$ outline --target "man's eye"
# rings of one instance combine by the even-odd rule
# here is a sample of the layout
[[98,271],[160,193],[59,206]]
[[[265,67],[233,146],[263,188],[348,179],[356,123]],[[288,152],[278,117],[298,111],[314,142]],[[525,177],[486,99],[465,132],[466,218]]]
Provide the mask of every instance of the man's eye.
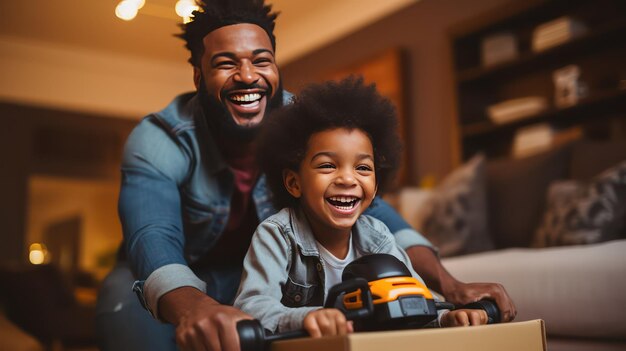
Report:
[[218,62],[214,65],[218,68],[231,68],[235,66],[235,63],[231,61],[220,61],[222,62]]
[[272,60],[271,60],[267,58],[259,58],[254,61],[254,64],[258,66],[267,66],[273,63]]

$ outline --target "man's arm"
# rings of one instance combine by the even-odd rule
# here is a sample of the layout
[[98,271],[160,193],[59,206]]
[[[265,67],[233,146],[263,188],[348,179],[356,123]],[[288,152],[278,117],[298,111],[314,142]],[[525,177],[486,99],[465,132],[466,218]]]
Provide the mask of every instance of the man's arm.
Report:
[[235,326],[237,321],[249,317],[235,308],[221,305],[205,294],[205,283],[196,277],[188,266],[183,254],[185,238],[183,232],[180,196],[178,185],[185,177],[188,167],[188,159],[167,135],[156,125],[149,120],[144,120],[133,132],[127,141],[122,167],[122,183],[119,202],[119,213],[123,228],[127,254],[133,272],[139,279],[146,280],[143,286],[143,296],[148,308],[155,317],[176,325],[176,341],[183,350],[240,350]]
[[464,283],[457,280],[444,268],[439,259],[432,249],[422,246],[414,246],[405,250],[410,258],[412,265],[415,270],[424,280],[428,287],[442,294],[448,301],[458,305],[463,305],[483,299],[491,299],[496,302],[500,310],[503,322],[507,322],[512,321],[515,317],[517,312],[512,300],[502,285],[495,283]]
[[365,213],[383,221],[394,235],[398,243],[407,253],[414,269],[422,278],[428,287],[442,294],[446,300],[457,305],[462,305],[485,298],[493,299],[497,304],[502,314],[502,321],[508,322],[514,319],[516,314],[515,306],[502,285],[495,283],[464,283],[456,279],[443,267],[435,249],[429,241],[416,231],[388,204],[383,200],[377,197]]

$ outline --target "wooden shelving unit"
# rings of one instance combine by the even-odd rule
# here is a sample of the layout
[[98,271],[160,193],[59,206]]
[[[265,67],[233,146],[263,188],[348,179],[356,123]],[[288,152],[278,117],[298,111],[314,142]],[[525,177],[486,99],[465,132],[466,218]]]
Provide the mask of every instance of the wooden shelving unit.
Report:
[[[477,152],[483,152],[490,157],[510,156],[512,138],[520,128],[539,123],[548,123],[556,130],[579,126],[586,131],[588,125],[593,125],[592,137],[616,136],[621,134],[613,131],[598,133],[598,128],[623,128],[626,135],[626,1],[616,0],[554,0],[550,1],[536,1],[533,5],[511,14],[503,11],[501,16],[496,15],[471,28],[466,28],[453,34],[452,45],[454,54],[458,116],[463,158],[467,159]],[[568,16],[584,22],[588,29],[586,33],[567,42],[536,53],[531,49],[532,33],[537,26],[563,16]],[[582,72],[581,79],[588,87],[588,94],[575,105],[564,108],[554,106],[554,87],[551,76],[555,70],[571,64],[578,65]],[[487,114],[487,107],[498,102],[528,96],[542,96],[551,106],[543,112],[504,124],[492,123]],[[488,36],[502,32],[513,34],[517,40],[519,54],[513,59],[490,66],[481,65],[481,41]]]

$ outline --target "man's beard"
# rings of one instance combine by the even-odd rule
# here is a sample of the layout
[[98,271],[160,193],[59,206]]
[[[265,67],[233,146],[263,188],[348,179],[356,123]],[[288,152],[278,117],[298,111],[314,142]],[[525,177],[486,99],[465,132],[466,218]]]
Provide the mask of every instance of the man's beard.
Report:
[[[201,78],[198,91],[198,95],[204,115],[210,130],[214,135],[239,141],[244,143],[248,143],[254,140],[260,130],[261,126],[268,117],[270,112],[278,107],[282,106],[283,95],[282,82],[279,83],[277,90],[273,97],[269,98],[265,109],[263,118],[261,122],[252,126],[242,126],[237,124],[225,106],[217,99],[213,96],[209,95],[206,89],[204,78]],[[273,92],[268,90],[266,98],[272,95]]]

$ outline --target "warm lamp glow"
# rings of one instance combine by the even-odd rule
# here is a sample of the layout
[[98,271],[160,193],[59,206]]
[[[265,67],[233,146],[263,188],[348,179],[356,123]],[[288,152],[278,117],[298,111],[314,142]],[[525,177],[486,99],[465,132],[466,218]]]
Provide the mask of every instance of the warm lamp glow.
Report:
[[[122,0],[117,4],[115,11],[116,16],[122,20],[129,21],[136,17],[140,9],[146,5],[146,0]],[[177,15],[182,18],[184,23],[187,23],[191,21],[193,17],[192,13],[197,10],[199,10],[199,7],[194,0],[179,0],[175,3],[174,10]],[[168,19],[175,18],[171,12],[171,8],[163,5],[151,3],[150,5],[143,10],[142,14]]]
[[115,13],[117,17],[123,20],[129,21],[135,18],[138,12],[139,7],[137,6],[140,4],[135,1],[127,0],[123,0],[116,6]]
[[42,244],[38,243],[34,243],[30,245],[29,250],[29,260],[32,264],[37,265],[42,264],[46,262],[46,257],[48,253],[46,246]]
[[145,0],[126,0],[134,3],[137,8],[137,9],[141,9],[145,4]]
[[192,17],[192,12],[198,9],[198,7],[195,3],[194,0],[178,0],[175,6],[175,10],[176,14],[184,19],[186,23],[190,21],[190,17]]

